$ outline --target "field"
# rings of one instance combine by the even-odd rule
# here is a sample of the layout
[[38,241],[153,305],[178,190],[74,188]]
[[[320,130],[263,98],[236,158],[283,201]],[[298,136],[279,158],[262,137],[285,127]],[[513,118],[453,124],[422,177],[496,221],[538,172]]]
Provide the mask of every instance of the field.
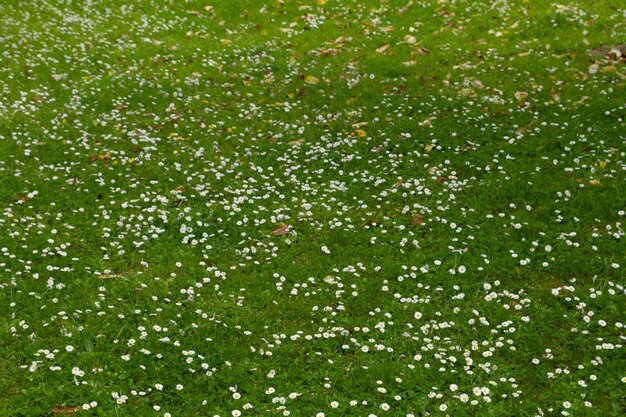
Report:
[[0,416],[133,416],[191,417],[285,416],[324,417],[509,416],[626,416],[626,3],[615,0],[438,0],[125,0],[0,0]]

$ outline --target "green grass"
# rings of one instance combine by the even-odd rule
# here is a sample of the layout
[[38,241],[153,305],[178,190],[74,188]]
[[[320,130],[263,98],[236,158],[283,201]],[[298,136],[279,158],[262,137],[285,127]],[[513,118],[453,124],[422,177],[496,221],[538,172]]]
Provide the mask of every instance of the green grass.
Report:
[[625,292],[626,140],[626,60],[618,55],[591,53],[602,46],[620,47],[626,35],[626,9],[617,1],[580,1],[558,4],[547,1],[232,1],[0,1],[0,308],[0,414],[10,416],[56,416],[62,412],[98,416],[485,416],[619,416],[626,415]]

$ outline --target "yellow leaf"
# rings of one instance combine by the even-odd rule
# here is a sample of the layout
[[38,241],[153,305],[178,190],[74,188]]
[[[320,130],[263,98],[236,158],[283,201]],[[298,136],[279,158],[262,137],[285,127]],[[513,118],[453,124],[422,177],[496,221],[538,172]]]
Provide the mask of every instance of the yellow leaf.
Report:
[[305,82],[306,83],[310,85],[315,85],[319,84],[319,79],[311,75],[307,75],[304,80]]
[[607,164],[607,162],[603,160],[599,161],[599,167],[603,169],[606,168]]

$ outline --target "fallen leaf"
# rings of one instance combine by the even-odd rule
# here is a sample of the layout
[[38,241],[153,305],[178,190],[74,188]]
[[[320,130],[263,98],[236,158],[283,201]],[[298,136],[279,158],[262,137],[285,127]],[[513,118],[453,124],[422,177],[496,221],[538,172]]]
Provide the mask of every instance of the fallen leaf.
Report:
[[56,414],[74,414],[82,408],[79,406],[58,405],[53,407],[52,412]]
[[560,96],[555,90],[551,90],[549,94],[555,102],[559,102],[560,100]]
[[587,50],[588,55],[596,57],[607,56],[610,58],[613,53],[614,55],[616,50],[621,55],[626,55],[626,44],[620,44],[622,45],[617,45],[613,47],[606,45],[602,45],[594,49]]
[[593,179],[591,180],[588,181],[588,182],[590,186],[600,186],[602,185],[600,181],[601,180]]
[[411,224],[415,226],[418,226],[423,224],[424,222],[423,217],[424,216],[418,213],[413,213],[412,218]]
[[417,43],[417,39],[415,36],[411,35],[406,35],[403,40],[403,42],[408,44],[413,45]]
[[311,75],[307,75],[304,80],[305,83],[311,85],[315,85],[319,84],[319,79]]
[[119,274],[102,274],[98,275],[98,278],[103,279],[114,279],[123,278],[123,275]]
[[606,168],[607,164],[607,162],[603,160],[599,161],[599,167],[603,169]]
[[617,48],[612,48],[607,54],[607,58],[612,60],[619,61],[622,57],[624,55],[622,51],[623,50],[621,50]]
[[588,96],[583,96],[581,99],[573,103],[576,105],[581,105],[585,103],[589,98]]
[[514,95],[515,97],[518,101],[522,101],[526,99],[529,93],[521,91],[516,91]]
[[376,52],[381,53],[383,53],[390,48],[391,45],[389,44],[385,44],[380,47],[376,49]]
[[281,223],[279,228],[276,229],[272,231],[272,235],[273,234],[277,236],[285,235],[289,233],[288,225]]
[[288,145],[293,146],[298,146],[303,144],[304,143],[304,139],[300,138],[301,139],[298,139],[288,142]]

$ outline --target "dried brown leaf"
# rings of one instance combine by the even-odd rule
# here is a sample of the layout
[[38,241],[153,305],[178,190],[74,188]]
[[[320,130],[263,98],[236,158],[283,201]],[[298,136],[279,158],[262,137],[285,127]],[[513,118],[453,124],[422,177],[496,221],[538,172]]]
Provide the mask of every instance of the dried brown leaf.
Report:
[[289,229],[287,224],[281,223],[279,228],[276,229],[272,231],[272,234],[279,236],[285,235],[289,233]]
[[298,139],[288,142],[288,145],[293,146],[299,146],[303,144],[305,139],[301,138],[299,139]]
[[528,93],[523,91],[516,91],[514,95],[516,99],[516,100],[521,101],[525,100],[528,96]]
[[55,414],[74,414],[82,408],[79,406],[58,405],[57,405],[52,408],[52,412]]
[[411,35],[405,35],[404,39],[403,37],[403,42],[408,43],[406,44],[414,45],[417,43],[417,39],[415,36]]
[[413,213],[412,218],[411,224],[415,226],[418,226],[423,224],[424,222],[424,218],[422,214],[417,213]]
[[380,47],[376,49],[376,52],[381,53],[383,53],[389,49],[391,45],[389,44],[385,44]]

